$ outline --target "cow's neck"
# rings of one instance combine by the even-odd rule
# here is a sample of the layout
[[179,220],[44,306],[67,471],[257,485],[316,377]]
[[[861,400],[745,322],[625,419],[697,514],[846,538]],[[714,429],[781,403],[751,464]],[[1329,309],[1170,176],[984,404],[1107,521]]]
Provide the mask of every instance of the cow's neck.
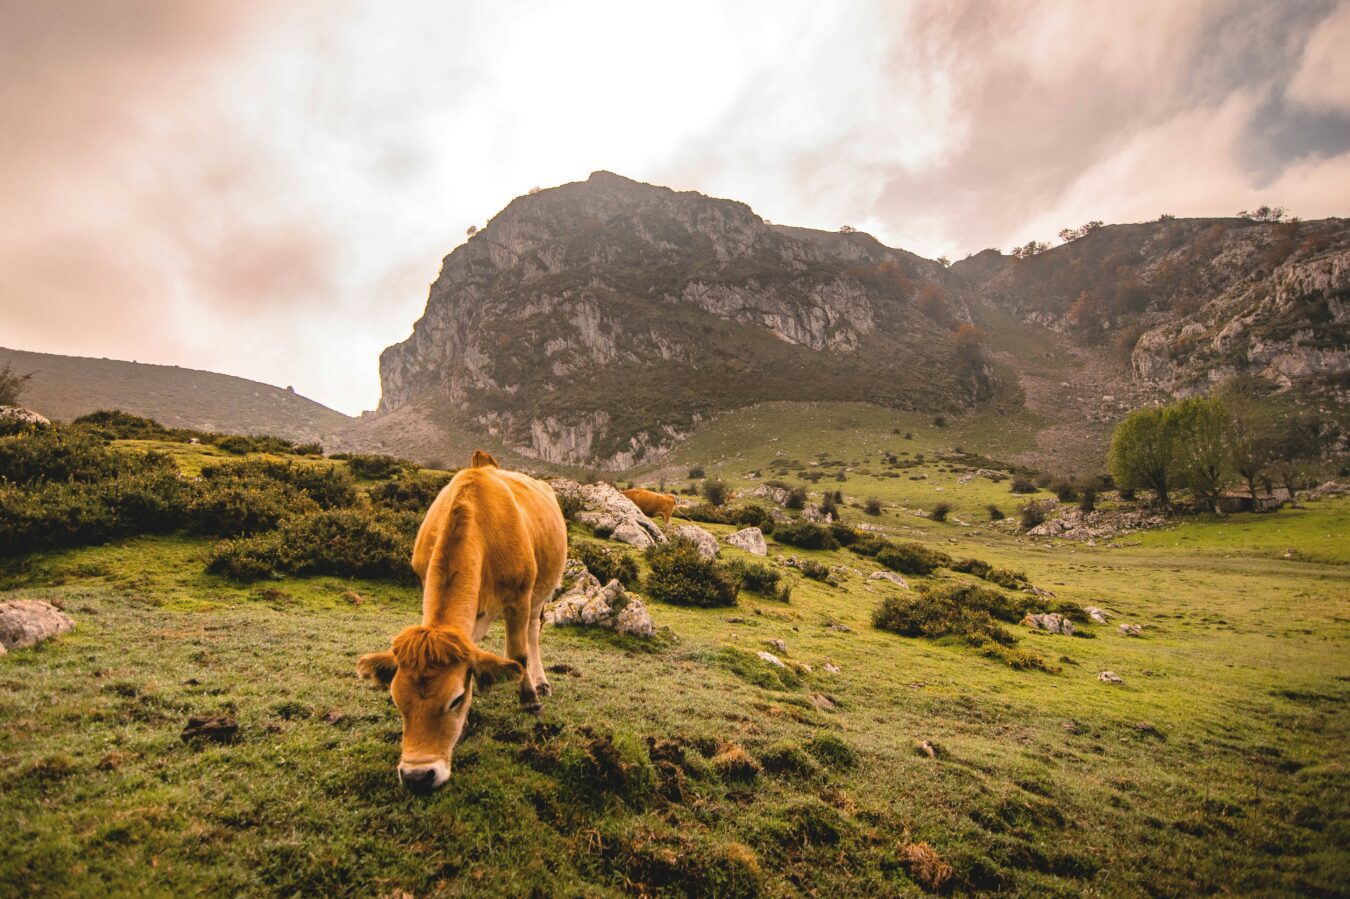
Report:
[[424,587],[423,610],[423,625],[455,629],[468,636],[473,634],[480,603],[482,584],[482,559],[479,541],[468,539],[464,531],[473,526],[467,522],[468,527],[455,534],[459,539],[446,540],[438,550],[438,557],[434,558]]

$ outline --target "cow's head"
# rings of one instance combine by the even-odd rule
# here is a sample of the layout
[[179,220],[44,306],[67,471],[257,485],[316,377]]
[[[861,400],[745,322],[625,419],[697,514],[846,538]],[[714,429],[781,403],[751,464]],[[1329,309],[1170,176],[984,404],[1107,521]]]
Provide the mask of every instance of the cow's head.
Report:
[[452,751],[462,733],[476,683],[482,689],[499,679],[518,679],[525,673],[520,663],[479,649],[461,632],[439,627],[416,626],[407,628],[394,638],[391,651],[371,653],[359,658],[357,672],[366,679],[388,685],[403,722],[402,752],[398,768],[399,781],[409,789],[423,791],[437,789],[450,778]]

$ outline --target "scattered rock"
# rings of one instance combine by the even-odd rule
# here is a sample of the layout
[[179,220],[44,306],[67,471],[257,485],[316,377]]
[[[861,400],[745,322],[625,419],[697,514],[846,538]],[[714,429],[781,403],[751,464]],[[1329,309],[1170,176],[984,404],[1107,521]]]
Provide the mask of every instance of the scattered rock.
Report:
[[714,559],[719,553],[719,544],[717,538],[706,530],[695,525],[682,524],[675,527],[670,531],[670,536],[682,538],[688,540],[696,545],[700,554],[707,559]]
[[1297,549],[1290,547],[1286,551],[1282,556],[1282,558],[1287,559],[1293,559],[1298,556]]
[[827,696],[819,693],[811,693],[808,698],[812,705],[819,709],[826,711],[835,711],[837,707],[836,703]]
[[1087,731],[1082,724],[1076,721],[1071,720],[1062,724],[1063,729],[1070,734],[1075,735],[1081,735]]
[[232,716],[223,715],[219,716],[191,716],[181,734],[182,742],[189,742],[195,739],[200,739],[221,744],[233,742],[239,729],[237,721]]
[[321,722],[333,725],[339,724],[348,717],[344,712],[336,709],[329,709],[321,718]]
[[768,498],[771,502],[783,507],[787,502],[790,496],[790,492],[783,488],[774,487],[764,484],[756,488],[750,495],[754,497]]
[[583,485],[566,478],[555,478],[548,481],[560,497],[573,500],[581,506],[581,511],[574,516],[578,522],[589,525],[599,531],[608,531],[612,539],[642,548],[666,541],[666,537],[658,525],[645,516],[635,504],[610,484],[601,482]]
[[756,527],[748,527],[728,535],[724,539],[726,543],[741,549],[754,555],[763,557],[767,555],[767,546],[765,538],[760,528]]
[[1053,633],[1067,635],[1071,635],[1075,632],[1072,622],[1062,614],[1056,613],[1029,613],[1021,620],[1023,625]]
[[758,658],[772,665],[783,668],[788,667],[782,660],[775,655],[766,651],[757,651]]
[[826,662],[822,667],[825,672],[833,674],[840,673],[841,669],[837,666],[830,662]]
[[25,649],[56,635],[74,630],[74,621],[50,603],[38,600],[18,599],[0,603],[0,649],[7,650]]
[[1084,607],[1084,610],[1092,620],[1098,623],[1106,624],[1111,614],[1104,610],[1096,607]]
[[1081,541],[1108,539],[1142,530],[1166,526],[1169,522],[1166,516],[1142,509],[1082,511],[1078,506],[1058,505],[1058,515],[1027,531],[1029,536]]
[[1102,671],[1098,677],[1099,681],[1106,683],[1117,684],[1123,684],[1123,679],[1111,671]]
[[1129,637],[1138,637],[1142,636],[1143,630],[1143,625],[1124,623],[1119,626],[1119,632],[1123,635]]
[[924,740],[917,745],[916,750],[916,754],[924,755],[931,759],[936,759],[938,754],[936,749],[930,741]]
[[906,590],[911,588],[905,578],[891,571],[877,571],[872,573],[868,577],[868,581],[884,580],[895,584]]
[[825,629],[843,633],[852,633],[853,629],[850,627],[841,623],[836,622],[832,622],[826,625]]
[[787,650],[787,646],[785,641],[781,639],[771,639],[764,642],[782,654],[786,654]]
[[40,414],[22,407],[10,405],[0,405],[0,435],[14,434],[26,430],[44,430],[51,427],[51,422]]
[[655,626],[641,599],[633,594],[629,594],[616,578],[601,588],[592,576],[589,582],[579,577],[573,587],[544,611],[543,619],[546,623],[558,626],[571,625],[600,627],[640,637],[652,637],[655,633]]

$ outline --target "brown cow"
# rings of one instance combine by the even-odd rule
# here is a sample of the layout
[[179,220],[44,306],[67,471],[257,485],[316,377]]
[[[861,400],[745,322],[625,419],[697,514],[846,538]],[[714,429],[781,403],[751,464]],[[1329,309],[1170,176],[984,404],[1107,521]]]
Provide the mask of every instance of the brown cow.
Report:
[[[540,712],[539,696],[550,692],[540,657],[539,639],[543,606],[559,585],[567,553],[566,527],[551,486],[522,474],[500,469],[492,455],[477,450],[470,467],[458,473],[434,501],[418,532],[411,563],[423,583],[423,623],[405,629],[393,639],[391,651],[366,654],[357,663],[360,676],[388,685],[403,722],[402,752],[397,771],[402,785],[411,789],[436,789],[450,776],[452,752],[463,730],[476,682],[481,689],[500,679],[518,679],[520,703],[527,711]],[[477,647],[497,617],[505,618],[507,659]]]
[[660,516],[664,519],[664,524],[669,525],[676,503],[675,495],[656,492],[640,488],[632,488],[624,491],[623,495],[632,501],[647,516],[653,518]]

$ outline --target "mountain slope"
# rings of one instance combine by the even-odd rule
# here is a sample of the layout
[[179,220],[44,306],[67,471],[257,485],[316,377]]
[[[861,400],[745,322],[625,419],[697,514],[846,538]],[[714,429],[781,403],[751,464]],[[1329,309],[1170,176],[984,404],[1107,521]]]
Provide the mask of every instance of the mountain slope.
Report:
[[291,391],[234,376],[171,366],[29,352],[0,348],[0,366],[10,363],[20,373],[34,373],[21,396],[22,404],[53,419],[68,420],[99,409],[116,409],[156,419],[167,426],[246,434],[270,434],[297,441],[329,441],[349,426],[353,419]]
[[[764,400],[864,400],[896,408],[940,410],[967,408],[995,391],[994,371],[975,353],[959,354],[949,328],[917,312],[915,297],[925,284],[935,289],[948,275],[938,264],[883,246],[865,234],[830,234],[768,225],[744,204],[656,187],[597,171],[590,179],[518,198],[447,258],[411,337],[381,354],[382,415],[402,410],[434,428],[476,430],[529,457],[555,463],[627,467],[658,455],[710,414]],[[379,418],[362,429],[381,430]]]

